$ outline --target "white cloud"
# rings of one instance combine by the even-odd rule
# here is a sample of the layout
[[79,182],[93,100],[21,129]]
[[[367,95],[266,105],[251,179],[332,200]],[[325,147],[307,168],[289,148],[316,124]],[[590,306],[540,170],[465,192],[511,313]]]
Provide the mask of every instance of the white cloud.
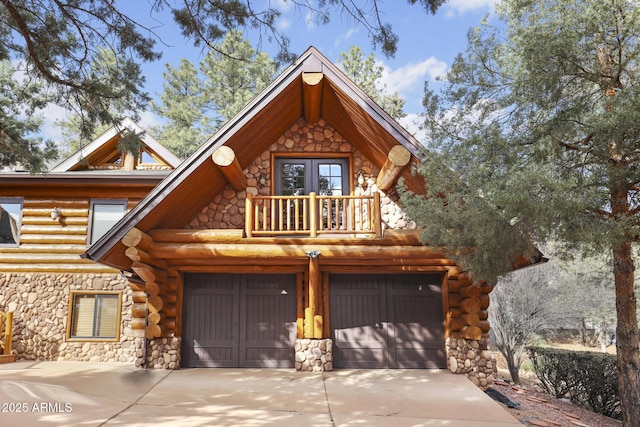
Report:
[[138,123],[143,129],[148,130],[152,127],[158,126],[162,126],[162,120],[159,116],[154,113],[150,111],[145,111],[140,114],[140,118],[138,121]]
[[487,9],[493,11],[495,6],[500,0],[451,0],[445,4],[446,17],[450,17],[472,11],[475,11],[483,9]]
[[377,61],[383,68],[383,74],[381,79],[381,83],[385,84],[390,93],[398,92],[406,97],[410,93],[422,88],[425,80],[433,80],[437,77],[445,75],[448,67],[446,63],[433,57],[430,57],[418,63],[410,63],[394,70],[389,69],[383,62]]
[[270,7],[272,7],[277,10],[282,12],[286,12],[289,11],[294,8],[295,4],[295,2],[290,0],[271,0],[270,3]]
[[285,32],[286,31],[292,26],[292,20],[288,18],[282,17],[280,18],[279,18],[276,24],[278,30]]
[[354,27],[347,30],[345,33],[341,34],[335,39],[334,46],[337,47],[351,39],[356,35],[358,34],[358,29]]
[[398,121],[399,123],[421,143],[426,146],[427,132],[421,127],[424,121],[424,117],[422,115],[414,113],[410,113]]

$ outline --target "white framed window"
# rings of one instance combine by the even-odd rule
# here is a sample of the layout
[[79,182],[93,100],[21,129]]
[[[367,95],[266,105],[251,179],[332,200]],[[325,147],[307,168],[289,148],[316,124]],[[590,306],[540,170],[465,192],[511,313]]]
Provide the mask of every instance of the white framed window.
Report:
[[88,245],[93,244],[105,234],[125,215],[127,208],[127,200],[123,199],[93,199],[91,203],[89,221]]
[[19,243],[23,206],[23,198],[13,198],[2,197],[0,200],[0,245],[18,245]]
[[70,297],[70,305],[67,335],[67,340],[94,340],[115,341],[119,341],[120,329],[122,296],[120,292],[102,292],[72,291]]

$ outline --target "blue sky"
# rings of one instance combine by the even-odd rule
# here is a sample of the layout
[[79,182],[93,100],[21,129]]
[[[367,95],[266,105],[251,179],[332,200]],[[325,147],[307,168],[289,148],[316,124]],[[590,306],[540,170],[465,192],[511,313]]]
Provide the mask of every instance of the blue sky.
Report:
[[[399,92],[407,101],[405,107],[408,117],[401,123],[414,132],[416,117],[423,109],[421,104],[425,81],[431,81],[446,72],[457,54],[465,49],[467,32],[471,28],[478,25],[484,16],[491,11],[498,0],[450,0],[434,15],[427,14],[421,6],[411,6],[404,0],[377,0],[383,15],[399,37],[397,53],[394,58],[387,58],[378,50],[374,49],[364,27],[356,25],[352,20],[334,12],[328,25],[320,26],[311,23],[303,13],[286,0],[269,0],[270,5],[283,11],[277,24],[279,29],[290,38],[290,50],[295,54],[301,54],[310,46],[317,47],[330,61],[335,61],[354,44],[360,46],[366,56],[373,52],[376,59],[384,68],[383,82],[391,92]],[[164,53],[162,59],[156,63],[144,65],[143,72],[147,81],[145,88],[155,99],[162,92],[163,74],[166,63],[176,68],[184,57],[197,65],[203,56],[200,48],[194,48],[189,41],[182,37],[169,16],[149,16],[149,7],[140,8],[140,3],[147,3],[153,0],[138,0],[131,2],[124,0],[120,6],[129,12],[134,19],[149,26],[162,40],[156,47]],[[142,114],[140,124],[145,128],[160,120],[148,111]],[[261,46],[262,50],[274,55],[278,47],[264,41]],[[61,115],[60,111],[48,111],[48,122]],[[56,130],[47,125],[48,137],[58,138]]]

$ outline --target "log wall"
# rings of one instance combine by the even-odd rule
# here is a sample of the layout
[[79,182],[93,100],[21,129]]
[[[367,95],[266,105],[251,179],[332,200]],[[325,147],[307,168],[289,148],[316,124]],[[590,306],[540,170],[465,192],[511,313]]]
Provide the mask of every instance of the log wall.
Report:
[[[22,218],[20,234],[20,243],[18,247],[12,247],[5,245],[0,245],[0,272],[65,273],[114,273],[116,270],[80,257],[87,249],[87,238],[91,197],[66,198],[60,197],[49,199],[38,197],[24,197]],[[61,212],[60,220],[51,220],[51,210],[58,207]],[[139,202],[140,198],[128,199],[128,209],[132,208]],[[113,188],[113,198],[120,198]],[[23,195],[17,194],[13,197],[23,197]],[[55,189],[50,190],[55,194]]]
[[493,287],[483,283],[474,283],[467,273],[462,272],[457,268],[453,268],[449,270],[448,285],[448,312],[445,306],[445,323],[449,325],[446,327],[447,337],[459,338],[473,340],[479,340],[488,338],[489,328],[488,316],[489,294]]

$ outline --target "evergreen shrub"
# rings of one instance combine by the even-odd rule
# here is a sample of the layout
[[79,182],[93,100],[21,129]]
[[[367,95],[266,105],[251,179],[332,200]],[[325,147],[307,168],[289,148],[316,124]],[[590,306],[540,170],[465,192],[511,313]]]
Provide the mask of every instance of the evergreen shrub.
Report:
[[590,352],[574,351],[545,347],[528,347],[527,350],[535,372],[544,390],[548,393],[559,398],[569,398],[572,402],[598,413],[617,419],[621,418],[620,404],[616,371],[616,357],[609,354]]

